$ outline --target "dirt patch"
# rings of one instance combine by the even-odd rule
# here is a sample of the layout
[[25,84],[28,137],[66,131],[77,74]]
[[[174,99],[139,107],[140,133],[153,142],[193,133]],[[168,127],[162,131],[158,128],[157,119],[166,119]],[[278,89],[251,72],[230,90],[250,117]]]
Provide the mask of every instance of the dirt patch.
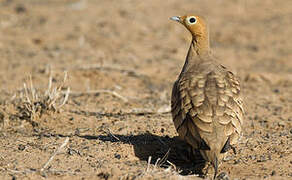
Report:
[[[170,21],[168,17],[190,13],[198,13],[207,17],[210,24],[211,45],[215,54],[222,63],[232,69],[240,77],[243,87],[246,111],[243,137],[237,147],[237,155],[231,152],[220,167],[221,176],[233,179],[287,179],[292,178],[292,53],[291,3],[283,0],[276,1],[200,1],[153,1],[121,1],[51,0],[2,0],[0,4],[0,118],[1,125],[0,179],[73,179],[161,179],[196,178],[203,171],[204,163],[199,155],[190,157],[187,145],[178,140],[169,111],[171,87],[182,67],[187,51],[190,39],[189,35],[183,27]],[[66,84],[60,90],[63,94],[70,86],[71,93],[65,105],[59,110],[48,109],[35,117],[32,124],[31,117],[21,118],[18,106],[24,92],[23,84],[31,74],[34,87],[39,93],[45,93],[51,75],[53,84],[58,84],[64,75],[64,70],[69,74]],[[52,161],[46,164],[53,155]]]

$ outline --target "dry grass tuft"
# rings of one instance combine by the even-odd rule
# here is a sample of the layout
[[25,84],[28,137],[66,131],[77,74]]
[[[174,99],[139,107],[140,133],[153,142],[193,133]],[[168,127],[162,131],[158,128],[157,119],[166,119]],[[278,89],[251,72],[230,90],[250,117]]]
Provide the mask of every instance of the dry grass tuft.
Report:
[[[19,98],[13,97],[12,100],[17,110],[17,116],[21,119],[27,120],[33,123],[45,113],[48,112],[59,112],[61,108],[65,105],[68,99],[70,92],[70,87],[65,88],[65,84],[67,80],[67,72],[65,72],[63,80],[57,85],[53,86],[53,78],[51,74],[50,75],[47,89],[43,92],[36,89],[33,84],[31,76],[29,76],[29,79],[23,84],[23,88],[20,92]],[[67,89],[64,91],[67,93],[63,93],[63,89]],[[34,125],[36,124],[31,124]]]
[[[181,170],[177,169],[176,165],[167,160],[170,150],[170,148],[167,153],[162,158],[158,158],[155,164],[151,164],[151,159],[152,159],[151,155],[148,159],[148,164],[146,170],[139,175],[134,178],[141,179],[152,179],[153,177],[161,179],[176,179],[174,180],[181,179],[195,179],[200,178],[196,175],[194,175],[184,176],[180,175]],[[164,167],[167,166],[166,168]],[[163,168],[162,166],[163,164]]]

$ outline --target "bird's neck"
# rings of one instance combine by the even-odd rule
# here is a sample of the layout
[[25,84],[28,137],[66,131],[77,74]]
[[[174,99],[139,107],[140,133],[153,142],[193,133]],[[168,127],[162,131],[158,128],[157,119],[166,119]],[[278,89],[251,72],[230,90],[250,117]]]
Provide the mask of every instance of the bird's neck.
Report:
[[208,35],[204,36],[193,36],[191,45],[190,49],[192,49],[196,55],[201,56],[209,55],[210,53],[209,36],[207,32],[206,34]]
[[190,64],[199,63],[206,60],[210,59],[211,58],[207,58],[211,55],[211,52],[209,44],[209,38],[207,37],[193,37],[190,45],[186,60],[186,64]]
[[210,57],[211,53],[209,45],[209,39],[207,38],[202,39],[198,38],[195,39],[193,36],[193,38],[189,48],[185,63],[182,70],[180,75],[181,75],[194,65],[202,63],[203,61],[210,60],[209,55]]

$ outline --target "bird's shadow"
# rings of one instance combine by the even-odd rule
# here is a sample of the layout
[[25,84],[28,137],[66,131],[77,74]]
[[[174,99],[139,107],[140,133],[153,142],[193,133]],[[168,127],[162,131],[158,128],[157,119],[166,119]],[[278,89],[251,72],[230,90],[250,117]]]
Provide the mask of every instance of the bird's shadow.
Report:
[[[175,165],[181,175],[186,175],[197,174],[203,176],[202,170],[205,166],[205,162],[199,152],[191,153],[191,148],[177,137],[171,138],[167,136],[159,136],[148,133],[137,135],[125,135],[113,134],[109,133],[108,135],[97,135],[99,136],[83,135],[84,136],[79,135],[79,137],[91,140],[92,139],[97,139],[105,142],[109,142],[116,143],[120,142],[133,145],[135,155],[141,160],[146,161],[150,161],[151,164],[155,165],[159,164],[160,167],[166,168],[171,165]],[[151,159],[148,158],[151,156]]]

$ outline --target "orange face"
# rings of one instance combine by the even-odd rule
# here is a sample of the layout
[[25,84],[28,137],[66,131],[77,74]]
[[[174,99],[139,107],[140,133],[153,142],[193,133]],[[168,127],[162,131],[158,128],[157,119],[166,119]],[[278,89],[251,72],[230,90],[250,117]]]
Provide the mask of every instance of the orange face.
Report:
[[169,18],[172,20],[179,22],[185,26],[191,33],[192,35],[196,37],[200,37],[206,34],[207,34],[207,25],[205,21],[202,17],[193,15],[187,15],[183,16],[176,16]]

